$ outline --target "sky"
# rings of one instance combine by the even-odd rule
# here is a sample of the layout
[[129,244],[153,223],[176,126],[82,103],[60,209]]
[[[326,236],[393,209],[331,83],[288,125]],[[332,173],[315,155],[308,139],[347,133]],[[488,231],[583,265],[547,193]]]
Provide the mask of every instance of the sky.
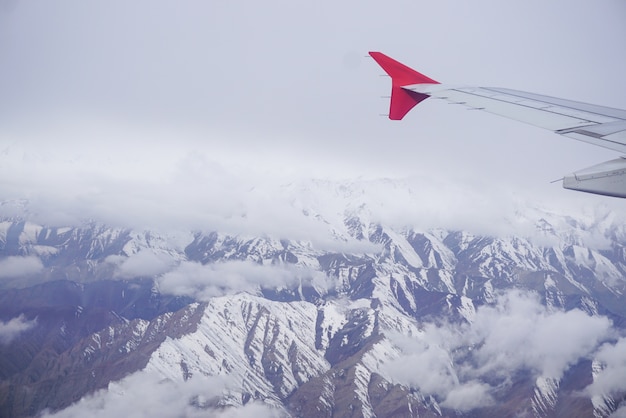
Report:
[[[626,48],[626,3],[622,0],[581,1],[512,1],[481,0],[470,3],[402,1],[293,2],[280,0],[211,2],[189,0],[176,2],[157,1],[0,0],[0,200],[29,199],[31,212],[40,215],[40,221],[61,225],[84,215],[120,224],[136,218],[152,226],[197,218],[197,224],[212,224],[205,215],[207,205],[218,219],[261,208],[260,224],[271,224],[271,215],[281,203],[279,185],[307,178],[342,179],[412,178],[427,204],[449,212],[452,219],[461,211],[510,211],[521,201],[574,210],[600,206],[623,212],[623,201],[568,191],[549,182],[576,170],[616,157],[617,153],[559,136],[534,127],[431,100],[423,103],[400,122],[387,120],[389,80],[366,52],[379,50],[442,82],[507,87],[626,109],[626,59],[621,52]],[[203,214],[188,213],[193,206],[203,208]]]

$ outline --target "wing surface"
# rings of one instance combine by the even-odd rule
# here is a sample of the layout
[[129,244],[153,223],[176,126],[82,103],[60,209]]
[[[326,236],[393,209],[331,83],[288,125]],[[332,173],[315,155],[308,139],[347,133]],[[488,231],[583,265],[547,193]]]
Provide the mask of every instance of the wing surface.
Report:
[[550,130],[558,134],[617,151],[626,153],[626,111],[622,110],[509,89],[488,87],[448,87],[444,85],[435,85],[418,84],[402,87],[405,89],[448,101],[454,104],[460,104],[472,109],[481,110],[527,123],[536,126]]
[[410,109],[428,97],[444,99],[452,103],[510,118],[553,131],[558,134],[617,151],[626,153],[626,110],[617,109],[504,88],[484,87],[451,86],[439,83],[379,52],[370,52],[370,54],[392,79],[392,91],[389,118],[395,120],[401,120]]

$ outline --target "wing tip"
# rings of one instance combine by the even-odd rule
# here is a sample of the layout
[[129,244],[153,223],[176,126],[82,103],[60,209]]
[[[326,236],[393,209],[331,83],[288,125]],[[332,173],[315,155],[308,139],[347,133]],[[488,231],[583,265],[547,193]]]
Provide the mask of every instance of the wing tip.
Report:
[[436,81],[422,74],[378,51],[370,51],[369,54],[383,69],[392,79],[392,88],[389,115],[389,120],[400,120],[414,107],[422,101],[429,97],[428,95],[403,88],[405,86],[416,84],[441,84]]
[[393,86],[404,86],[414,84],[440,84],[440,83],[397,61],[381,52],[375,51],[370,51],[369,54],[392,79]]

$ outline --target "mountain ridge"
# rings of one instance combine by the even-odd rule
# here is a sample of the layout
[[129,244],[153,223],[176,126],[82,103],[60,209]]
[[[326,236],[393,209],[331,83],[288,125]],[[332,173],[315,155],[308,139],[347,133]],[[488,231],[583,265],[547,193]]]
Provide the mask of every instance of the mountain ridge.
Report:
[[[17,293],[31,294],[40,286],[87,288],[101,286],[100,294],[117,295],[111,299],[58,298],[66,312],[99,312],[101,330],[85,330],[50,355],[38,372],[43,381],[58,381],[53,392],[62,395],[17,403],[11,384],[24,388],[38,386],[38,378],[28,384],[19,371],[5,378],[0,393],[9,415],[28,416],[48,408],[69,417],[98,400],[104,402],[120,388],[133,392],[125,383],[159,376],[179,388],[193,388],[179,407],[219,414],[233,408],[257,408],[270,416],[335,416],[349,413],[355,416],[478,416],[486,414],[550,417],[570,410],[575,403],[581,415],[607,416],[618,410],[626,396],[626,388],[614,383],[610,392],[598,392],[597,383],[605,377],[608,359],[594,358],[619,343],[625,322],[626,265],[623,226],[608,227],[606,216],[596,222],[542,218],[535,226],[544,243],[517,236],[501,237],[435,228],[426,231],[377,223],[361,212],[347,211],[336,226],[317,213],[313,218],[331,230],[339,242],[357,242],[356,252],[318,248],[311,242],[213,231],[163,235],[153,231],[140,232],[91,222],[78,227],[48,227],[9,217],[0,222],[1,266],[32,266],[25,275],[5,276],[0,298],[5,301],[0,317],[3,322],[24,314],[27,321],[40,321],[47,306],[38,300],[27,310]],[[526,314],[542,324],[575,319],[586,327],[590,348],[575,333],[562,335],[581,350],[571,353],[557,374],[542,374],[551,367],[531,356],[504,368],[510,375],[507,380],[481,362],[493,339],[482,323],[502,326],[495,318],[517,321]],[[59,376],[99,376],[87,359],[101,358],[109,372],[87,384],[63,386]],[[190,381],[227,376],[224,390],[207,397]],[[2,348],[6,353],[40,338],[41,322]],[[425,369],[408,377],[394,365],[404,362],[418,368],[430,356],[441,369]],[[62,327],[76,322],[67,315],[54,325],[53,340],[63,340]],[[604,239],[598,247],[584,246],[584,238],[601,228]],[[147,329],[161,329],[156,340],[146,339]],[[156,324],[183,317],[168,330]],[[101,342],[112,335],[108,341],[118,354],[109,353]],[[524,338],[537,339],[531,329]],[[532,350],[548,350],[537,343]],[[441,334],[456,336],[441,340]],[[23,290],[10,289],[20,283]]]

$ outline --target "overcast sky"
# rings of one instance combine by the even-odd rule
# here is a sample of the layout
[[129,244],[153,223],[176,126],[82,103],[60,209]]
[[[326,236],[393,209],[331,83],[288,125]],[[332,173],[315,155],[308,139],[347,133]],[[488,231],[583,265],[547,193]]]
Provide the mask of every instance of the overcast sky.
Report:
[[[436,1],[242,1],[0,0],[0,199],[20,198],[41,199],[49,209],[62,199],[78,208],[104,206],[103,212],[141,207],[140,201],[183,199],[188,206],[196,203],[194,196],[212,193],[215,201],[228,202],[219,210],[224,213],[238,206],[228,199],[256,186],[258,181],[280,184],[297,177],[340,178],[414,177],[437,183],[425,196],[432,205],[467,210],[456,204],[460,188],[478,191],[483,202],[467,202],[467,207],[500,205],[502,197],[516,194],[546,204],[625,207],[621,200],[571,192],[549,182],[571,172],[616,157],[616,153],[559,136],[532,126],[431,100],[423,103],[399,123],[378,115],[387,113],[390,82],[366,52],[379,50],[442,82],[507,87],[626,109],[626,0]],[[190,183],[194,189],[182,197],[180,190]],[[159,192],[140,195],[152,186]]]

